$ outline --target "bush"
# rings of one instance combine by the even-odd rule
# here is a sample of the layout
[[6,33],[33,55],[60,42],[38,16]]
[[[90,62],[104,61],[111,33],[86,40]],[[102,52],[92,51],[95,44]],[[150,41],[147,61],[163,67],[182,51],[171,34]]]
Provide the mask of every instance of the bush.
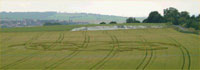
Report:
[[117,22],[113,21],[112,21],[108,24],[117,24]]
[[200,30],[200,23],[193,21],[191,21],[185,25],[185,27],[190,28],[194,28],[196,30]]
[[58,25],[62,25],[59,23],[46,23],[42,26],[47,26]]
[[107,24],[105,22],[101,22],[100,24]]
[[126,19],[126,23],[139,23],[141,22],[135,19],[136,18],[128,17],[130,18]]
[[152,11],[149,15],[148,18],[143,21],[143,23],[163,23],[164,22],[164,18],[156,11]]

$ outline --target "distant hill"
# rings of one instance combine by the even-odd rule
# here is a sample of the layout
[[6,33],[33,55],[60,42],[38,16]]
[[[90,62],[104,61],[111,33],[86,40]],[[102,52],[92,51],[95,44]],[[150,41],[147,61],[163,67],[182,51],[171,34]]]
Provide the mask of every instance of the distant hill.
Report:
[[[82,22],[97,23],[104,21],[105,22],[116,21],[120,23],[126,22],[124,21],[128,18],[126,17],[117,16],[109,15],[102,15],[98,14],[84,13],[65,13],[49,12],[0,12],[0,19],[4,19],[17,20],[29,19],[50,20],[66,20],[76,22]],[[135,18],[141,21],[145,18],[143,17],[137,17]]]

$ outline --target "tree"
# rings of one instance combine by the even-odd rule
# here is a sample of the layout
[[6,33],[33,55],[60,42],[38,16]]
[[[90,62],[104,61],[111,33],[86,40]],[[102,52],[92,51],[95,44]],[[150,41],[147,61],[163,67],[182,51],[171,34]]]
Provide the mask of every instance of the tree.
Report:
[[143,21],[145,23],[160,23],[164,22],[164,18],[156,11],[152,11],[149,15],[148,18]]
[[189,18],[192,19],[196,19],[195,15],[193,15]]
[[190,17],[189,13],[187,11],[183,11],[180,13],[180,17],[185,17],[183,18],[189,19]]
[[112,21],[108,24],[117,24],[117,22],[116,21]]
[[141,22],[135,19],[136,18],[129,17],[126,21],[126,23],[139,23]]
[[[180,18],[180,14],[176,8],[170,7],[171,8],[164,9],[164,18],[166,22],[172,22],[174,24],[179,24],[178,21],[179,16]],[[185,14],[184,12],[183,14]]]
[[133,23],[140,23],[140,21],[135,19],[134,17],[133,19]]
[[197,21],[200,22],[200,13],[196,18]]
[[195,16],[194,16],[190,18],[190,16],[188,12],[187,11],[183,11],[180,13],[180,17],[178,18],[178,22],[177,22],[173,24],[179,25],[183,25],[189,22],[190,19],[195,19]]
[[178,20],[178,18],[173,18],[175,19],[171,22],[175,25],[179,25],[180,24]]
[[188,28],[193,28],[197,30],[199,30],[200,28],[200,23],[198,22],[196,22],[192,20],[190,20],[189,23],[188,23],[184,26]]
[[130,18],[126,19],[126,23],[133,23],[134,21],[132,17],[128,17]]
[[[184,23],[185,25],[185,27],[189,28],[193,28],[197,30],[200,30],[200,26],[199,19],[200,19],[199,16],[195,17],[195,15],[192,15],[189,19],[185,19],[188,21]],[[181,18],[182,18],[182,17],[181,16]],[[182,20],[182,22],[183,22],[183,21]]]
[[188,23],[188,21],[189,19],[182,17],[181,17],[177,20],[179,21],[173,24],[179,25],[183,25],[187,23]]
[[100,24],[107,24],[105,22],[101,22]]

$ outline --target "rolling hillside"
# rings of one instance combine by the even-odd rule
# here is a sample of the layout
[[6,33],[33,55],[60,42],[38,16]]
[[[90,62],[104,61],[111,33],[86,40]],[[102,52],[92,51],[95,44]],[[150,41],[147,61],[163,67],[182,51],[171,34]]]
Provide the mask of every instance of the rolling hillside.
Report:
[[[125,21],[127,17],[116,16],[110,15],[102,15],[98,14],[82,13],[65,13],[49,12],[1,12],[0,15],[1,15],[0,18],[1,19],[19,20],[27,19],[48,20],[67,20],[77,22],[82,22],[97,23],[104,21],[106,22],[115,21],[116,21],[120,23],[126,22]],[[143,20],[145,18],[141,17],[136,18],[139,20]]]

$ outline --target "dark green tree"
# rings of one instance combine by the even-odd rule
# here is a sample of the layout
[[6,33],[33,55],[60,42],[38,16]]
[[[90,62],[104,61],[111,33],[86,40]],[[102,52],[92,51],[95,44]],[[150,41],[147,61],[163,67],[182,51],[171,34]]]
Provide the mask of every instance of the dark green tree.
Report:
[[105,22],[101,22],[100,24],[107,24]]
[[164,18],[166,22],[172,22],[172,23],[177,25],[178,23],[179,25],[178,18],[180,17],[180,13],[179,12],[176,8],[170,7],[171,8],[164,9]]
[[133,22],[134,23],[140,23],[140,21],[135,19],[134,17]]
[[134,21],[132,17],[128,17],[130,18],[126,19],[126,23],[133,23]]
[[108,24],[117,24],[117,22],[116,21],[112,21]]
[[[184,11],[180,13],[180,17],[178,18],[174,18],[179,20],[175,23],[173,24],[179,25],[183,25],[189,22],[190,18],[190,16],[188,12],[186,11]],[[193,16],[192,19],[195,19],[195,16]]]
[[190,17],[189,13],[187,11],[183,11],[180,13],[180,17],[185,17],[183,18],[189,19]]
[[200,13],[196,18],[197,21],[200,22]]
[[200,28],[200,23],[193,20],[189,20],[189,22],[184,26],[188,28],[193,28],[197,30],[199,30]]
[[189,18],[191,19],[195,19],[198,18],[194,16],[196,15],[193,15]]
[[135,19],[136,18],[129,17],[126,21],[126,23],[139,23],[141,22]]
[[143,21],[143,23],[161,23],[165,21],[163,17],[156,11],[152,11],[149,15],[148,18]]

